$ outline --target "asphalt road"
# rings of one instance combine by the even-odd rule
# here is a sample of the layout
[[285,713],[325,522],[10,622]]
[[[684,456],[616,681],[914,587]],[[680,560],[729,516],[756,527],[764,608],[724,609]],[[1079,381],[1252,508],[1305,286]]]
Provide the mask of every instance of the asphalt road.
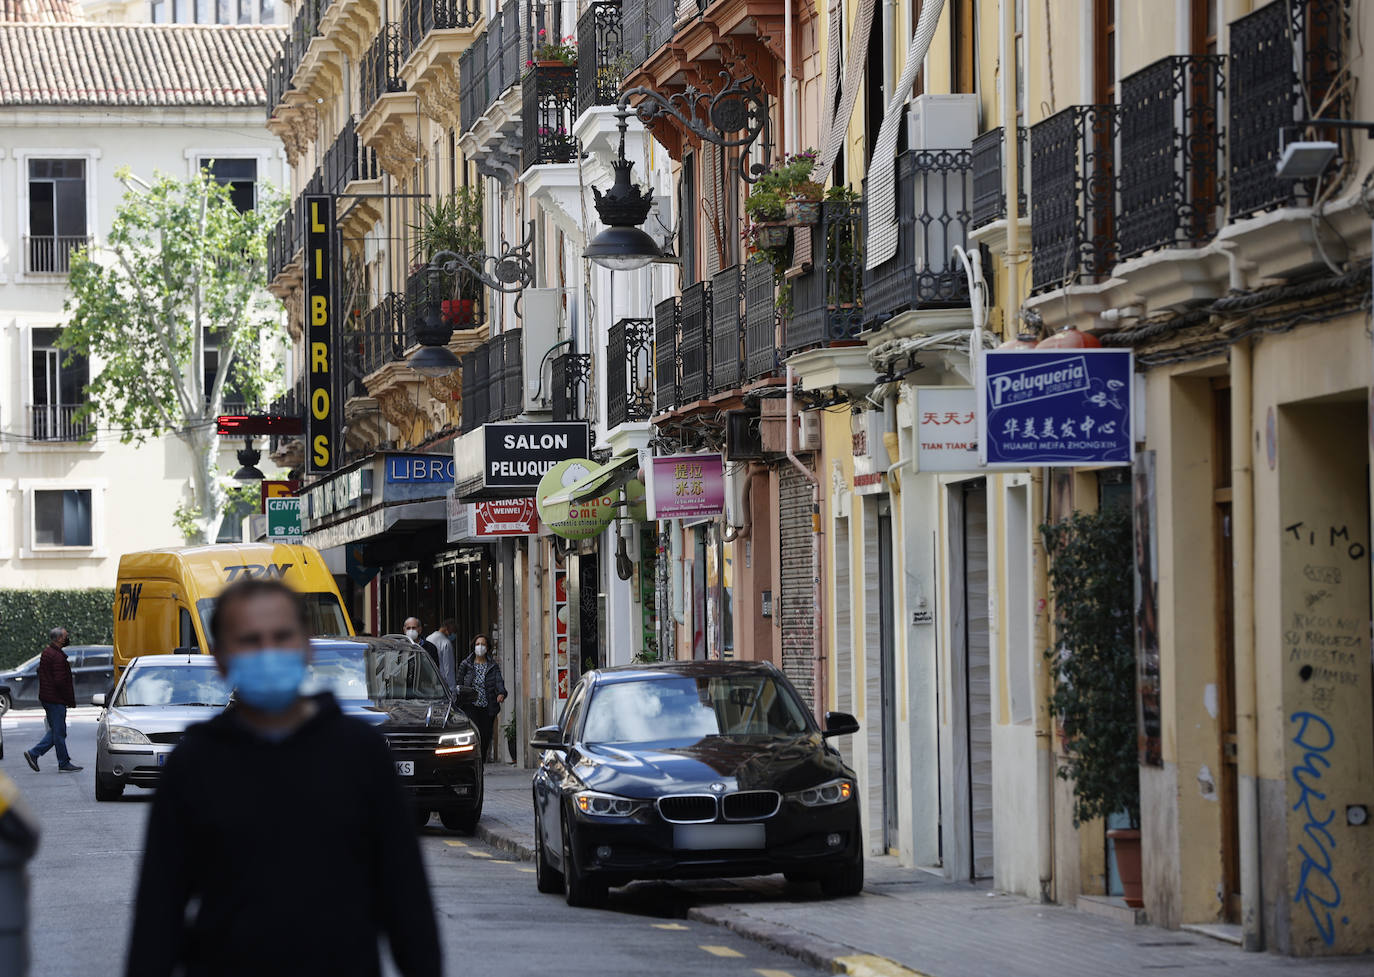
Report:
[[[817,972],[720,928],[682,918],[694,899],[692,887],[639,884],[615,891],[607,909],[570,909],[561,898],[536,892],[532,867],[473,839],[444,832],[435,820],[422,836],[445,951],[446,973],[555,974],[564,977],[619,975],[798,977]],[[34,977],[121,974],[150,793],[131,788],[118,803],[96,803],[93,791],[95,708],[82,708],[69,713],[69,743],[74,761],[87,769],[77,774],[58,773],[53,752],[42,758],[40,774],[30,771],[21,754],[43,735],[42,713],[16,710],[3,717],[4,755],[0,768],[14,780],[43,826],[41,847],[30,867]],[[709,902],[712,885],[699,886],[700,895]]]

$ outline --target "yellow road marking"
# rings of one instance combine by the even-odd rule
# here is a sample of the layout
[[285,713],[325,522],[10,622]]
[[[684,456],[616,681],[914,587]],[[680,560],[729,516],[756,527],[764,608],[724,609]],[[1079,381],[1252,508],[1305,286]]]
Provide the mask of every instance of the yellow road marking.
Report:
[[771,969],[756,969],[755,972],[763,977],[794,977],[791,973],[787,971]]
[[887,958],[868,954],[859,954],[852,956],[837,958],[834,962],[840,972],[848,974],[852,977],[927,977],[922,973],[903,966]]
[[738,958],[743,957],[743,954],[729,947],[718,945],[701,945],[701,949],[715,956],[725,958]]
[[679,931],[684,931],[688,929],[686,926],[678,923],[656,923],[651,925],[655,928],[666,930]]
[[481,851],[471,850],[467,852],[471,857],[482,858],[492,858],[491,854]]
[[536,869],[527,867],[518,867],[517,870],[518,872],[534,874],[536,873]]
[[445,844],[452,847],[463,848],[467,847],[466,843],[459,840],[445,840]]

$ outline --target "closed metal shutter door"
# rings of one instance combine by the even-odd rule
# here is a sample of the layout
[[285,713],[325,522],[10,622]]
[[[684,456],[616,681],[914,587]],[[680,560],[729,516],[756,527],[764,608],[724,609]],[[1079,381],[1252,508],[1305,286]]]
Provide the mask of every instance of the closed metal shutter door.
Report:
[[965,493],[965,587],[967,606],[967,665],[968,723],[973,864],[973,877],[991,877],[993,873],[992,722],[990,652],[988,610],[988,539],[986,497],[983,481],[970,484]]
[[787,466],[780,473],[780,509],[782,669],[808,703],[813,704],[813,643],[817,612],[813,602],[812,565],[812,486],[793,466]]

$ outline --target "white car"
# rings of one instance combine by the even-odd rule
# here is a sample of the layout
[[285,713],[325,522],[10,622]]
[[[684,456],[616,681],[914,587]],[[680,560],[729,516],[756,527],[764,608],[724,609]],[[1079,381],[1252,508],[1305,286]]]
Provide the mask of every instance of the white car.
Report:
[[211,719],[224,709],[232,691],[210,655],[162,654],[137,657],[131,661],[109,699],[103,694],[92,695],[92,703],[103,708],[97,722],[95,792],[98,802],[119,799],[126,785],[156,788],[164,763],[190,725]]

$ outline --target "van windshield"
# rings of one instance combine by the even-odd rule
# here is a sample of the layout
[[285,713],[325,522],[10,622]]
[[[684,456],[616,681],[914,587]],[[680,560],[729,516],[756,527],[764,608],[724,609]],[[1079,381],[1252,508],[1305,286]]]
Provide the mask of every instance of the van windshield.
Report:
[[[349,635],[348,626],[343,609],[335,595],[327,593],[306,593],[300,595],[306,607],[308,633],[312,636],[320,636]],[[197,608],[204,634],[208,637],[210,633],[210,619],[213,612],[215,601],[212,597],[197,601]]]

